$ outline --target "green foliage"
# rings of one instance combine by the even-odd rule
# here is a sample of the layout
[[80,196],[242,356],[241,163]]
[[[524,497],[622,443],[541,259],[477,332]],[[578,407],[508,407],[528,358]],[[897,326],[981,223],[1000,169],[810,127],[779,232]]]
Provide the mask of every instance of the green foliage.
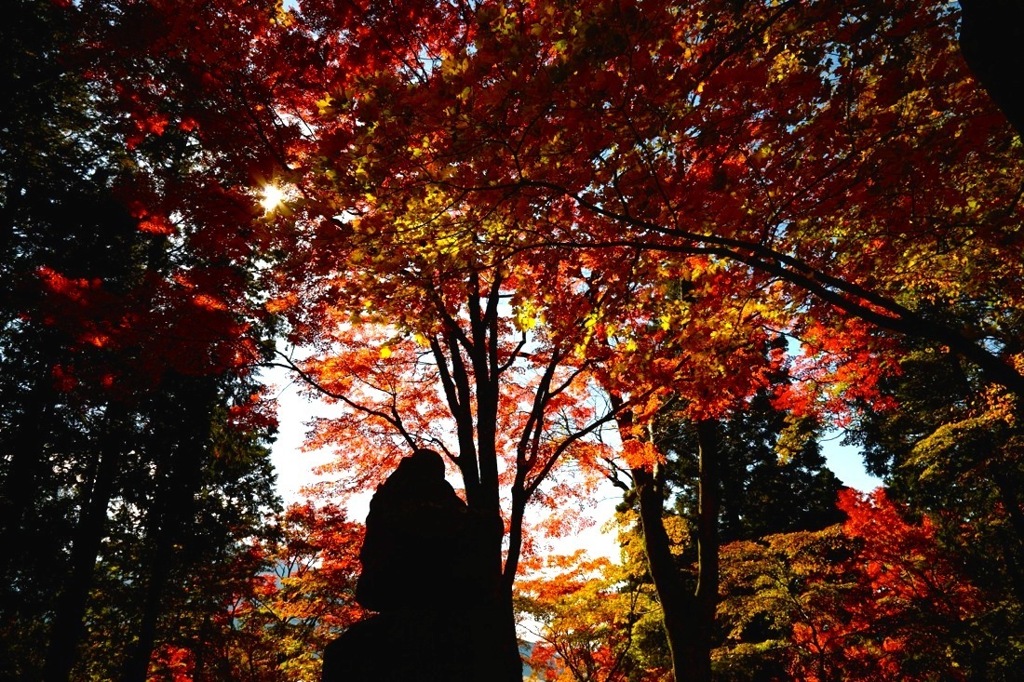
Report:
[[[769,393],[761,392],[720,423],[719,450],[721,504],[719,531],[722,543],[759,538],[770,534],[825,528],[841,519],[834,500],[842,484],[827,467],[818,439],[818,429],[811,419],[796,419],[784,410],[774,407]],[[689,535],[694,536],[697,511],[698,450],[693,425],[666,412],[656,430],[655,441],[666,456],[665,474],[672,497],[670,505],[690,526]]]

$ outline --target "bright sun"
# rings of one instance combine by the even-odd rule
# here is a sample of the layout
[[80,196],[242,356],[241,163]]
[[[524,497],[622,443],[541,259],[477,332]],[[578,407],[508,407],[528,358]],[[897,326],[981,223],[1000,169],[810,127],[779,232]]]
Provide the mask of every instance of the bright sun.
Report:
[[269,183],[262,188],[263,199],[259,202],[266,212],[272,212],[282,204],[285,198],[285,192],[280,188]]

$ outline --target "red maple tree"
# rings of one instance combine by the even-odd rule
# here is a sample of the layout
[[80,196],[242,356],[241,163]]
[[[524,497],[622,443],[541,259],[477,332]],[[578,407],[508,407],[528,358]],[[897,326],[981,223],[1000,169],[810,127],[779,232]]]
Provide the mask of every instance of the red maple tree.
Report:
[[904,519],[905,510],[890,501],[881,488],[868,496],[848,489],[841,494],[840,507],[849,516],[841,531],[855,549],[845,561],[821,566],[822,572],[811,580],[828,584],[835,591],[821,590],[804,605],[803,616],[794,620],[792,638],[798,654],[791,663],[791,674],[802,679],[899,680],[969,679],[969,671],[963,667],[964,655],[948,647],[972,627],[972,619],[982,603],[982,596],[937,542],[935,528],[926,516],[916,524]]

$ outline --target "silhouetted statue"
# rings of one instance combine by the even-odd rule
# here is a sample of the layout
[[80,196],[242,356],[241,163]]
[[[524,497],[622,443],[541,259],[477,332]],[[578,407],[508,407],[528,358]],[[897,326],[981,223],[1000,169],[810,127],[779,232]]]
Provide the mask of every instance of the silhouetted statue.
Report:
[[444,477],[445,468],[441,456],[430,450],[422,449],[403,459],[397,468],[377,490],[370,503],[364,543],[360,553],[362,569],[356,591],[356,600],[366,608],[378,612],[452,605],[465,600],[467,573],[465,547],[468,512],[465,504]]
[[362,606],[379,614],[354,625],[324,651],[323,682],[399,681],[408,682],[481,682],[472,672],[473,619],[470,615],[481,593],[480,533],[467,508],[444,477],[444,460],[434,451],[422,449],[405,458],[372,497],[366,523],[366,534],[360,554],[362,569],[356,590],[356,599]]

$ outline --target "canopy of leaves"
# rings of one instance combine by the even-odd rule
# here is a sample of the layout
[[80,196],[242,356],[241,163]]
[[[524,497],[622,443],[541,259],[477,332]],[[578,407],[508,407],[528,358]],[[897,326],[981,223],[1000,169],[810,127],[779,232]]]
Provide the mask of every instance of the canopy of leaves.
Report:
[[[765,498],[831,482],[813,475],[818,453],[800,448],[804,416],[910,405],[898,430],[865,417],[873,464],[890,475],[901,495],[935,511],[951,498],[978,506],[981,523],[942,522],[943,534],[983,538],[1020,576],[1022,521],[1014,393],[1024,392],[1018,316],[1022,301],[1021,142],[969,74],[956,46],[957,6],[947,2],[661,0],[336,2],[325,0],[87,0],[56,2],[17,0],[3,31],[2,75],[9,104],[0,114],[0,273],[10,285],[0,296],[1,522],[5,548],[42,536],[41,551],[3,564],[4,605],[13,637],[1,663],[40,669],[51,613],[85,614],[57,608],[48,595],[65,583],[86,596],[95,568],[102,585],[94,619],[132,643],[124,668],[156,649],[165,668],[206,670],[187,643],[215,607],[185,589],[198,562],[255,568],[245,538],[263,533],[255,511],[272,505],[264,447],[272,425],[246,375],[263,357],[260,336],[269,327],[310,351],[294,368],[343,410],[338,420],[316,424],[312,444],[338,445],[351,485],[371,485],[408,446],[434,445],[463,475],[468,503],[508,522],[504,586],[510,590],[523,547],[528,501],[560,507],[617,464],[599,430],[627,410],[626,467],[654,468],[658,453],[638,440],[669,398],[681,401],[687,421],[735,415],[769,389],[791,428],[770,446],[792,456],[781,491],[764,477],[768,438],[734,458],[731,482]],[[836,664],[849,676],[959,675],[961,626],[977,595],[950,582],[958,567],[942,562],[930,526],[901,523],[880,498],[869,512],[847,500],[857,585],[868,606],[825,604],[817,615],[830,634],[792,627],[808,656],[784,664],[822,680]],[[765,526],[744,503],[725,507],[723,529],[738,538],[806,524],[820,498]],[[921,361],[958,381],[941,399],[891,378]],[[114,676],[104,665],[106,640],[94,645],[82,665],[91,675]],[[958,644],[947,649],[903,626],[905,614]],[[800,351],[789,382],[775,382],[788,351]],[[856,524],[857,514],[887,519],[872,535]],[[73,644],[78,616],[52,630]],[[581,520],[574,509],[551,525],[571,531]],[[891,625],[876,642],[857,621]],[[257,207],[268,186],[283,202]],[[877,568],[899,560],[909,578]],[[205,596],[232,592],[213,578]],[[909,358],[905,336],[924,341]],[[911,653],[943,650],[921,663]],[[941,606],[931,584],[950,596]]]
[[841,525],[816,532],[769,536],[762,541],[735,543],[725,548],[722,617],[729,630],[726,648],[717,652],[721,665],[742,677],[752,666],[770,671],[765,679],[935,680],[984,679],[984,667],[972,658],[972,637],[984,607],[982,594],[937,543],[935,528],[927,519],[917,524],[906,521],[901,510],[880,489],[868,496],[847,489],[840,497],[840,506],[849,518]]

